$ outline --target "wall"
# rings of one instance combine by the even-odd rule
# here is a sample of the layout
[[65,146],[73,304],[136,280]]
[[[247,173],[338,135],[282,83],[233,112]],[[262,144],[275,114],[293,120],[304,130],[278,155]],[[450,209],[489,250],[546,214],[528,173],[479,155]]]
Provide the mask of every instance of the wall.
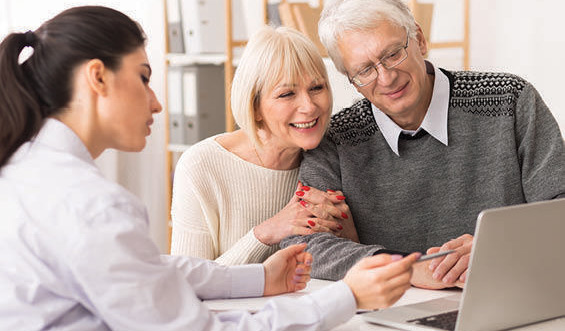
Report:
[[471,9],[472,15],[471,24],[471,60],[472,68],[478,70],[492,70],[510,72],[517,74],[532,82],[544,99],[559,123],[563,135],[565,138],[565,99],[561,94],[564,88],[565,66],[563,62],[565,50],[565,39],[562,22],[565,16],[565,2],[558,0],[539,0],[535,1],[515,0],[471,0]]

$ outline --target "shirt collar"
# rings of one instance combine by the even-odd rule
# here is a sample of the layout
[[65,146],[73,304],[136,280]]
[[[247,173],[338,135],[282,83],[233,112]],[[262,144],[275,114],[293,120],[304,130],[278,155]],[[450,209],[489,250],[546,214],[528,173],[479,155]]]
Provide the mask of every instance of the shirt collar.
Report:
[[400,127],[384,113],[372,104],[372,108],[375,119],[378,126],[388,144],[394,153],[399,156],[398,145],[398,140],[401,133],[405,133],[414,135],[423,129],[440,142],[447,146],[448,144],[448,116],[449,94],[449,79],[445,74],[430,63],[426,61],[426,66],[428,73],[435,73],[433,90],[430,104],[425,116],[419,128],[415,131],[404,130]]
[[43,144],[54,150],[70,153],[91,164],[94,164],[94,160],[86,147],[80,138],[76,135],[74,131],[66,125],[58,120],[51,118],[47,118],[44,122],[42,127],[37,135],[33,140],[33,143]]

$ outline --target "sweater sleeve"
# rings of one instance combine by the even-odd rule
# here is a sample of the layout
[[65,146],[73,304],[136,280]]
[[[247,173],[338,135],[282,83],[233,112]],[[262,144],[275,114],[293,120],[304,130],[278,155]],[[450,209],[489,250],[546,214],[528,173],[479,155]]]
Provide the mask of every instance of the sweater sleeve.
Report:
[[531,84],[527,84],[517,100],[516,111],[516,141],[522,172],[522,184],[526,200],[530,202],[565,197],[565,150],[563,137],[559,129],[558,124],[539,94]]
[[[350,268],[362,257],[369,256],[383,247],[378,245],[364,245],[326,233],[318,233],[313,235],[303,236],[291,236],[284,239],[280,244],[281,248],[304,242],[308,244],[308,251],[313,255],[312,277],[321,279],[336,280],[342,279]],[[340,162],[337,147],[330,137],[326,136],[316,149],[306,152],[300,168],[299,178],[305,184],[323,190],[342,190]]]
[[201,192],[194,179],[199,170],[191,161],[191,156],[189,149],[180,158],[175,169],[171,212],[172,222],[171,255],[182,255],[195,257],[212,260],[215,259],[218,251],[218,234],[213,232],[214,224],[218,223],[217,215],[206,213],[207,207],[207,202],[203,197]]
[[350,268],[359,260],[364,257],[373,255],[377,250],[384,248],[379,245],[366,245],[357,243],[347,239],[341,238],[329,233],[317,233],[312,235],[302,236],[290,236],[285,238],[280,244],[281,248],[284,248],[294,244],[307,243],[307,251],[312,254],[313,258],[311,277],[313,278],[330,280],[335,281],[342,279]]

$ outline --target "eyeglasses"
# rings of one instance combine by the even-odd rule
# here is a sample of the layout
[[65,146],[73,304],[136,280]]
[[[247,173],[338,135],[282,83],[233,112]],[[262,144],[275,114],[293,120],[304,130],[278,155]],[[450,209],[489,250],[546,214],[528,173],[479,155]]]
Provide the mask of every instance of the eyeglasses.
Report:
[[366,86],[374,81],[378,78],[378,66],[381,65],[387,69],[391,69],[397,66],[403,62],[408,56],[407,49],[409,41],[409,35],[407,31],[406,44],[392,51],[386,55],[382,57],[378,63],[366,67],[360,71],[350,79],[350,83],[351,82],[360,87]]

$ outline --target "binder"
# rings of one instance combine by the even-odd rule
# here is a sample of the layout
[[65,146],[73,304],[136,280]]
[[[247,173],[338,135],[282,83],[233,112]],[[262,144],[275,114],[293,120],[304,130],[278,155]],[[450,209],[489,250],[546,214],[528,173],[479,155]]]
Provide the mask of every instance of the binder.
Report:
[[[189,54],[225,53],[225,0],[180,0],[180,6],[182,29],[182,33],[184,37],[185,52]],[[232,0],[232,28],[233,34],[232,38],[235,40],[248,40],[243,4],[243,0]]]
[[180,8],[180,4],[179,0],[166,0],[167,19],[168,33],[168,53],[184,53],[184,43],[183,39],[181,17]]
[[182,85],[183,72],[182,68],[174,67],[169,67],[167,77],[167,93],[169,121],[169,143],[174,144],[184,144],[185,142],[184,124],[183,105],[183,83]]
[[182,119],[183,123],[182,128],[184,137],[183,144],[193,144],[201,140],[211,136],[225,131],[224,70],[223,65],[199,65],[195,66],[187,66],[182,68],[182,94],[183,102]]

